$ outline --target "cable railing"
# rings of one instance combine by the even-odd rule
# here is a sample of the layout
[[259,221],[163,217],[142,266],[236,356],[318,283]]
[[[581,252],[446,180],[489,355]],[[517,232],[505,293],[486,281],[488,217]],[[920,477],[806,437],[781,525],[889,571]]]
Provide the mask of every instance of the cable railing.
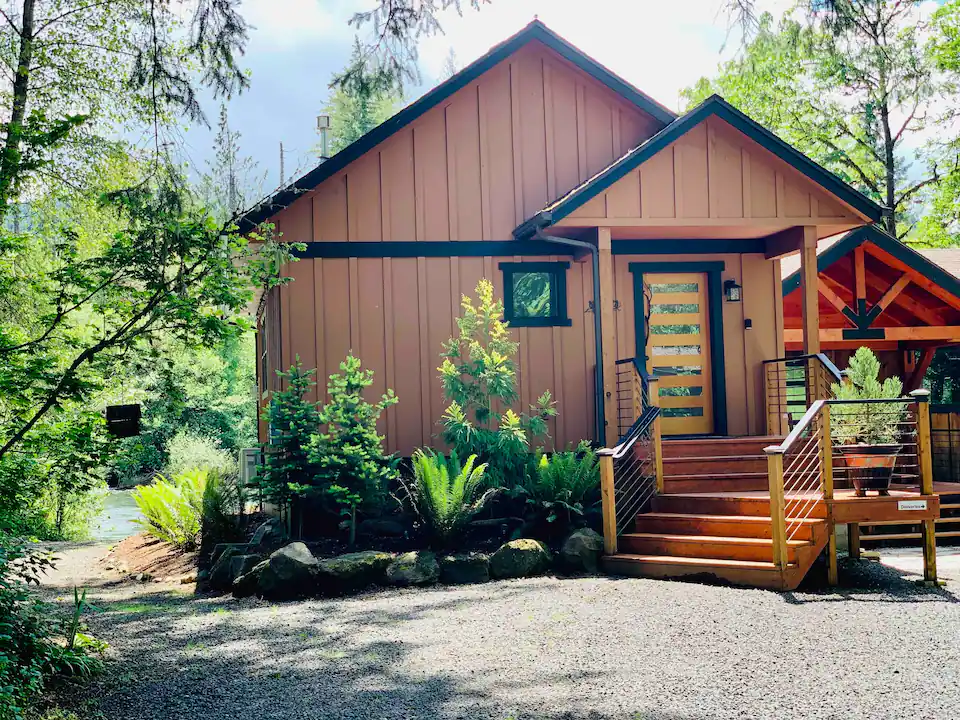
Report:
[[767,434],[780,435],[788,433],[800,420],[806,411],[815,401],[830,398],[832,384],[841,382],[843,376],[828,357],[822,353],[763,361],[766,404]]
[[646,374],[635,357],[616,360],[616,396],[617,418],[617,437],[623,439],[634,424],[641,416],[648,403],[646,397],[647,384],[646,379]]
[[[789,563],[787,548],[809,518],[819,517],[838,491],[861,496],[868,490],[877,490],[880,495],[889,494],[889,486],[918,486],[924,496],[933,492],[932,467],[930,459],[929,409],[925,391],[915,391],[910,397],[862,400],[816,400],[796,422],[782,443],[767,448],[773,563],[784,570]],[[866,437],[879,438],[883,441],[870,444],[856,442]]]
[[[652,500],[663,488],[662,454],[660,428],[660,408],[654,404],[649,404],[629,429],[616,447],[603,449],[598,452],[600,463],[604,541],[606,554],[617,554],[617,537],[630,528],[637,514],[648,508]],[[650,397],[656,402],[656,379],[650,378]]]

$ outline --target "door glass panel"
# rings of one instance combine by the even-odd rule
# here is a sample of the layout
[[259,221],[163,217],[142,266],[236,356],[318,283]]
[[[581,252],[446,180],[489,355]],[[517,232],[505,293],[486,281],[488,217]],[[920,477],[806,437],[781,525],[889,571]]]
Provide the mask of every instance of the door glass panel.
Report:
[[658,366],[653,368],[652,374],[657,377],[670,377],[677,376],[698,375],[702,375],[702,367],[695,365],[688,366]]
[[695,407],[691,408],[662,408],[661,412],[664,418],[680,418],[703,417],[703,407]]
[[651,313],[695,313],[699,311],[699,306],[696,304],[685,304],[671,303],[661,304],[655,303],[651,305]]
[[700,334],[700,325],[651,325],[651,334],[658,335],[691,334]]
[[650,286],[652,292],[657,293],[698,292],[698,283],[652,283]]
[[703,386],[682,387],[661,387],[659,390],[659,395],[663,397],[673,397],[696,396],[702,395],[703,391]]
[[701,346],[697,345],[698,346],[655,346],[651,348],[652,355],[656,356],[679,355],[699,355],[701,351]]

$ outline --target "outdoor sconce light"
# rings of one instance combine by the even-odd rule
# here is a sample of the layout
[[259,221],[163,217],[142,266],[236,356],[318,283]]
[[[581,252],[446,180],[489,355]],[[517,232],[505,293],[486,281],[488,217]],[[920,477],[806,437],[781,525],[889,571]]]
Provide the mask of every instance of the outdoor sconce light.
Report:
[[741,302],[741,297],[742,287],[736,283],[736,281],[732,279],[728,279],[723,283],[723,288],[725,299],[729,302]]

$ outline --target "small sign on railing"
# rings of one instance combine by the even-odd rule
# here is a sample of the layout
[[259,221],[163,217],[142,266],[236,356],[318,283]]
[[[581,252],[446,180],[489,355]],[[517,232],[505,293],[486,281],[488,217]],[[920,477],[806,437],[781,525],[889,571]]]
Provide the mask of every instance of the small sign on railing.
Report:
[[898,502],[898,511],[925,511],[927,508],[927,500],[902,500]]

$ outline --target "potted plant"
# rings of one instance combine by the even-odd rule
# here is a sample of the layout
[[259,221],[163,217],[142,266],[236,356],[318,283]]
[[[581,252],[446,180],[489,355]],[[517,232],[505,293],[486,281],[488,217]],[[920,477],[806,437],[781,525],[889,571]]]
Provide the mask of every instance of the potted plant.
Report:
[[[865,496],[867,490],[877,490],[880,495],[887,495],[898,455],[903,446],[899,441],[901,427],[906,415],[906,405],[902,403],[853,403],[832,405],[831,410],[831,430],[833,440],[839,444],[849,478],[852,482],[858,496]],[[888,378],[881,383],[879,379],[880,363],[872,351],[861,346],[851,358],[843,381],[831,387],[836,400],[856,401],[901,397],[902,383],[898,377]]]

